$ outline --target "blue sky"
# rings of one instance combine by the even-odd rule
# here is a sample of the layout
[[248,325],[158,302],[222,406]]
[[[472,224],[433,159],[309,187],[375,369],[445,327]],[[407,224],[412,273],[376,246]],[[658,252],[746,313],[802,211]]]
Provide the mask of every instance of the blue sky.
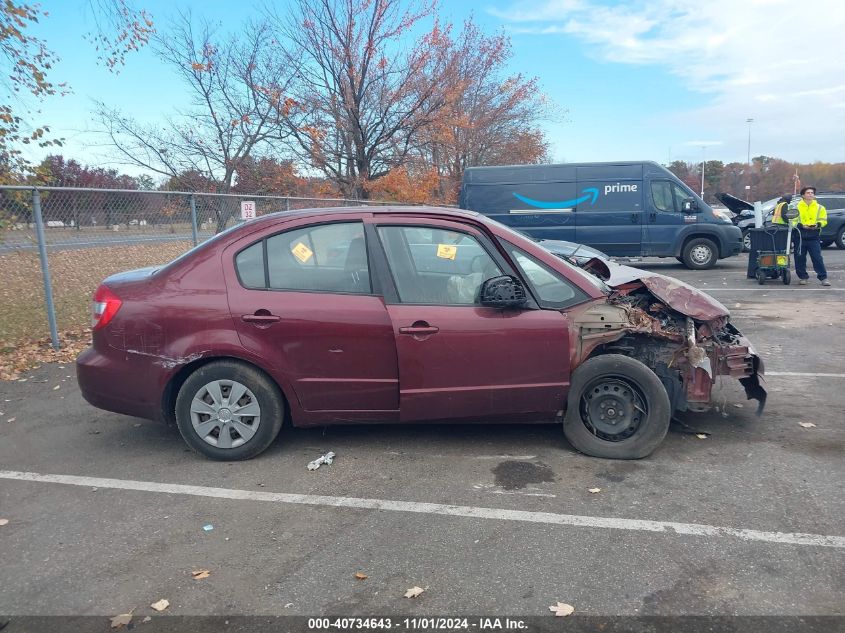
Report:
[[[459,23],[471,13],[488,33],[503,29],[511,36],[514,54],[508,70],[536,77],[561,119],[544,124],[555,161],[682,160],[720,159],[726,162],[746,160],[750,117],[752,155],[766,154],[797,162],[845,162],[845,12],[831,0],[742,0],[654,0],[646,2],[575,0],[443,0],[438,14]],[[60,58],[51,79],[70,83],[73,94],[39,103],[40,114],[32,113],[33,122],[51,124],[54,133],[68,139],[63,154],[89,164],[118,166],[94,131],[93,102],[96,98],[137,118],[155,123],[187,104],[187,93],[171,69],[159,62],[149,48],[127,58],[127,66],[116,76],[96,64],[96,52],[81,36],[95,27],[88,0],[41,0],[49,15],[36,30]],[[137,0],[136,4],[149,10],[160,29],[181,8],[234,28],[259,14],[266,2],[205,0]]]

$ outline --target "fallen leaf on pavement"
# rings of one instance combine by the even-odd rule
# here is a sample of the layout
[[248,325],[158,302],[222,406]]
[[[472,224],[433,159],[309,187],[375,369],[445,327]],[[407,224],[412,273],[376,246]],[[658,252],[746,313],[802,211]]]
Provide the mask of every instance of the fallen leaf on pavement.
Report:
[[572,614],[575,610],[573,606],[562,602],[557,602],[557,605],[549,606],[549,610],[553,612],[555,616],[562,617],[568,616]]
[[416,586],[407,590],[403,597],[410,598],[415,598],[422,594],[426,590],[417,586]]
[[162,599],[150,605],[150,606],[157,611],[163,611],[169,607],[169,601],[165,599]]
[[57,385],[53,387],[53,390],[57,390],[60,389],[60,385]]
[[15,421],[16,419],[16,417],[12,417],[8,419],[7,422],[11,423]]
[[4,526],[8,524],[10,520],[6,519],[0,519],[0,526]]
[[147,623],[151,621],[153,621],[152,620],[151,616],[145,616],[145,617],[142,621],[142,623]]
[[132,612],[127,613],[119,615],[111,618],[111,628],[121,628],[128,625],[132,619]]
[[210,576],[210,570],[197,570],[192,572],[193,579],[198,580],[204,579]]
[[809,422],[800,422],[799,425],[804,428],[813,428],[817,426],[813,422]]
[[595,487],[597,488],[592,488],[588,489],[588,492],[595,494],[601,492],[601,488]]
[[699,439],[706,439],[708,438],[708,434],[703,433],[699,433],[695,436]]
[[365,574],[361,572],[357,572],[354,577],[358,580],[364,580],[368,578],[368,575]]

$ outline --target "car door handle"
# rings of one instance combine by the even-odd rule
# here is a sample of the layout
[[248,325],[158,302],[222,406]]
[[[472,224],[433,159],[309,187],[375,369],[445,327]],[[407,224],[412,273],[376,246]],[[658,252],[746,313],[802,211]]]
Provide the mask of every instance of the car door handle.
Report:
[[415,325],[411,326],[401,327],[399,329],[400,334],[413,335],[431,335],[439,332],[439,328],[435,326],[425,325]]
[[635,213],[631,214],[631,222],[635,224],[639,222],[640,218],[640,214],[638,213]]
[[276,315],[268,314],[246,314],[241,317],[242,321],[246,322],[262,324],[268,324],[280,321],[281,317]]

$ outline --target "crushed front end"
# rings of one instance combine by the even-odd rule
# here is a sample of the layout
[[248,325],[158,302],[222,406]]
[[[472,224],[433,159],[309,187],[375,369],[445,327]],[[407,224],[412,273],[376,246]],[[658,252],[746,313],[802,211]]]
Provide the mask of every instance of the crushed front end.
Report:
[[706,411],[713,406],[713,387],[719,376],[736,378],[743,385],[747,398],[758,401],[758,415],[764,409],[767,394],[762,361],[746,338],[730,323],[728,310],[720,303],[704,293],[675,279],[618,265],[614,270],[617,278],[608,280],[613,291],[605,303],[595,303],[572,313],[577,339],[573,341],[573,368],[594,353],[619,353],[639,359],[654,371],[666,388],[674,410]]

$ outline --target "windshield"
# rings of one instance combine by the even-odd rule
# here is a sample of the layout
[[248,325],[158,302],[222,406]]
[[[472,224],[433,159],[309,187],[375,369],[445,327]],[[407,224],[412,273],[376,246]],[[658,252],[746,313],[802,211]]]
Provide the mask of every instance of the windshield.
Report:
[[[597,277],[572,264],[564,258],[558,257],[558,260],[569,270],[586,281],[595,288],[605,294],[609,294],[613,291],[607,284]],[[503,229],[507,232],[517,236],[529,239],[533,241],[538,241],[531,237],[513,229],[498,221],[488,217],[487,221]]]

